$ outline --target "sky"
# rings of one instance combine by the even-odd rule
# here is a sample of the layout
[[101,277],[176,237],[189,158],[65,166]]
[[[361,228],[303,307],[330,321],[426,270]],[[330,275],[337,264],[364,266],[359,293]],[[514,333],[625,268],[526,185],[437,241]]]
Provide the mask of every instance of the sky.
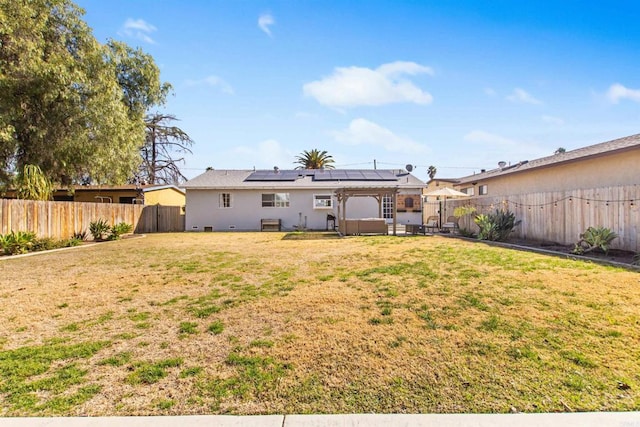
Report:
[[210,167],[217,169],[292,169],[297,156],[307,149],[325,150],[334,158],[336,168],[401,168],[412,164],[414,175],[426,181],[428,166],[436,166],[438,178],[454,178],[497,167],[499,161],[511,163],[548,156],[560,147],[571,150],[640,132],[640,1],[522,1],[500,0],[381,1],[121,0],[76,0],[99,42],[115,39],[152,54],[161,71],[161,79],[173,85],[173,93],[158,111],[176,115],[178,124],[195,142],[181,170],[191,179]]

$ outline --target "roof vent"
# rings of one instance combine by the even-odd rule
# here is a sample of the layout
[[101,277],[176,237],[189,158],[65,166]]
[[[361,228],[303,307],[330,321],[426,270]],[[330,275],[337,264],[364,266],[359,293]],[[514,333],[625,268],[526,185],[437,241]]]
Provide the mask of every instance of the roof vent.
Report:
[[279,172],[279,167],[277,166],[275,166],[273,167],[274,173],[278,174]]
[[500,168],[503,168],[508,164],[504,161],[500,161],[499,160],[498,165]]
[[486,169],[481,169],[480,171],[481,173],[485,173],[486,171]]

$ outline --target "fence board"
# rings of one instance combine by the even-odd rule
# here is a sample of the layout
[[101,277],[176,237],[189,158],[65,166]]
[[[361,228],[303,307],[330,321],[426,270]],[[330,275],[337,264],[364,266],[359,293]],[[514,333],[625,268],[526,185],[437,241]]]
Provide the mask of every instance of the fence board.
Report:
[[165,232],[184,231],[184,217],[180,207],[166,206],[149,206],[122,204],[78,202],[58,202],[4,199],[0,199],[0,234],[4,234],[14,231],[30,231],[35,233],[40,237],[50,237],[64,239],[71,237],[75,232],[88,231],[90,222],[103,219],[112,225],[122,222],[132,224],[136,233]]
[[[567,245],[577,242],[581,233],[591,226],[606,227],[617,233],[620,237],[613,241],[612,248],[640,252],[640,185],[628,185],[626,186],[608,187],[517,195],[506,197],[487,196],[464,200],[447,200],[447,207],[454,208],[458,206],[469,205],[476,207],[478,213],[488,213],[506,201],[506,206],[522,221],[515,231],[514,237],[553,242]],[[433,203],[425,203],[425,211],[437,216],[437,205]]]

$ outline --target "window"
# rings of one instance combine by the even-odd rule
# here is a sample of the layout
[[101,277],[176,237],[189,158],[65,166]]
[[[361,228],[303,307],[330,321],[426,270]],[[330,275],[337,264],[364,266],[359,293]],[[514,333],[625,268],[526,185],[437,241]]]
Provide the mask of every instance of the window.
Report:
[[276,207],[278,208],[289,207],[290,203],[289,198],[289,193],[271,193],[269,194],[262,194],[262,207]]
[[231,193],[220,193],[219,196],[219,208],[230,208],[232,207],[231,200]]
[[486,185],[480,185],[479,188],[479,192],[478,190],[479,195],[487,195],[488,193],[488,186]]
[[413,208],[414,206],[414,202],[413,197],[406,197],[404,202],[405,206],[405,208]]
[[329,209],[333,208],[333,200],[331,195],[314,195],[313,198],[313,208],[316,209]]
[[474,196],[475,193],[474,188],[475,187],[468,187],[463,189],[462,188],[461,192],[465,193],[470,196]]
[[393,217],[393,199],[391,196],[385,195],[383,198],[382,210],[383,212],[383,218],[388,219],[392,219]]

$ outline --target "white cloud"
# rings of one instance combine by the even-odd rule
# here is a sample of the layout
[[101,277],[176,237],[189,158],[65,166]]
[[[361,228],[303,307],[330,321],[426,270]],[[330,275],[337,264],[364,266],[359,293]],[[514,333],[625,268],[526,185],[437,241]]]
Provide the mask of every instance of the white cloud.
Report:
[[270,169],[275,166],[285,169],[291,169],[293,163],[294,155],[283,147],[276,139],[267,139],[252,147],[242,146],[236,147],[233,151],[234,155],[242,156],[242,163],[247,165],[252,164],[261,169]]
[[275,24],[275,20],[271,14],[266,13],[261,15],[260,15],[258,19],[258,27],[265,33],[271,37],[272,37],[272,32],[271,34],[270,26]]
[[332,132],[332,136],[339,142],[351,145],[367,145],[381,147],[390,152],[397,152],[414,154],[429,152],[428,147],[418,143],[407,137],[397,135],[388,129],[377,124],[362,118],[358,118],[351,121],[348,128],[344,130]]
[[206,85],[211,87],[218,88],[221,92],[232,95],[234,92],[232,86],[223,79],[219,77],[214,75],[210,75],[203,79],[197,80],[186,80],[185,82],[187,86],[197,86]]
[[401,77],[405,75],[425,74],[433,75],[433,70],[428,67],[411,62],[396,61],[392,63],[384,64],[376,69],[372,69],[361,67],[339,67],[335,69],[333,74],[320,80],[308,83],[303,86],[304,95],[313,97],[321,104],[333,107],[375,106],[393,103],[408,102],[419,104],[430,104],[433,99],[432,95],[416,86],[410,81]]
[[566,122],[561,118],[547,115],[544,115],[540,118],[545,122],[551,124],[558,125],[562,125]]
[[512,102],[520,103],[524,103],[538,105],[542,104],[542,102],[534,97],[530,94],[524,90],[520,88],[515,88],[512,94],[507,96],[506,99]]
[[630,89],[618,83],[610,85],[606,95],[610,102],[616,104],[622,99],[628,99],[636,102],[640,102],[640,90],[636,89]]
[[505,137],[495,134],[480,130],[473,130],[465,135],[464,138],[465,141],[475,143],[485,143],[493,145],[506,146],[514,146],[518,144],[515,141]]
[[129,37],[138,39],[150,44],[155,44],[155,41],[151,38],[150,34],[158,30],[157,28],[151,24],[148,23],[142,19],[136,19],[128,18],[123,25],[122,29],[119,32],[119,34]]

